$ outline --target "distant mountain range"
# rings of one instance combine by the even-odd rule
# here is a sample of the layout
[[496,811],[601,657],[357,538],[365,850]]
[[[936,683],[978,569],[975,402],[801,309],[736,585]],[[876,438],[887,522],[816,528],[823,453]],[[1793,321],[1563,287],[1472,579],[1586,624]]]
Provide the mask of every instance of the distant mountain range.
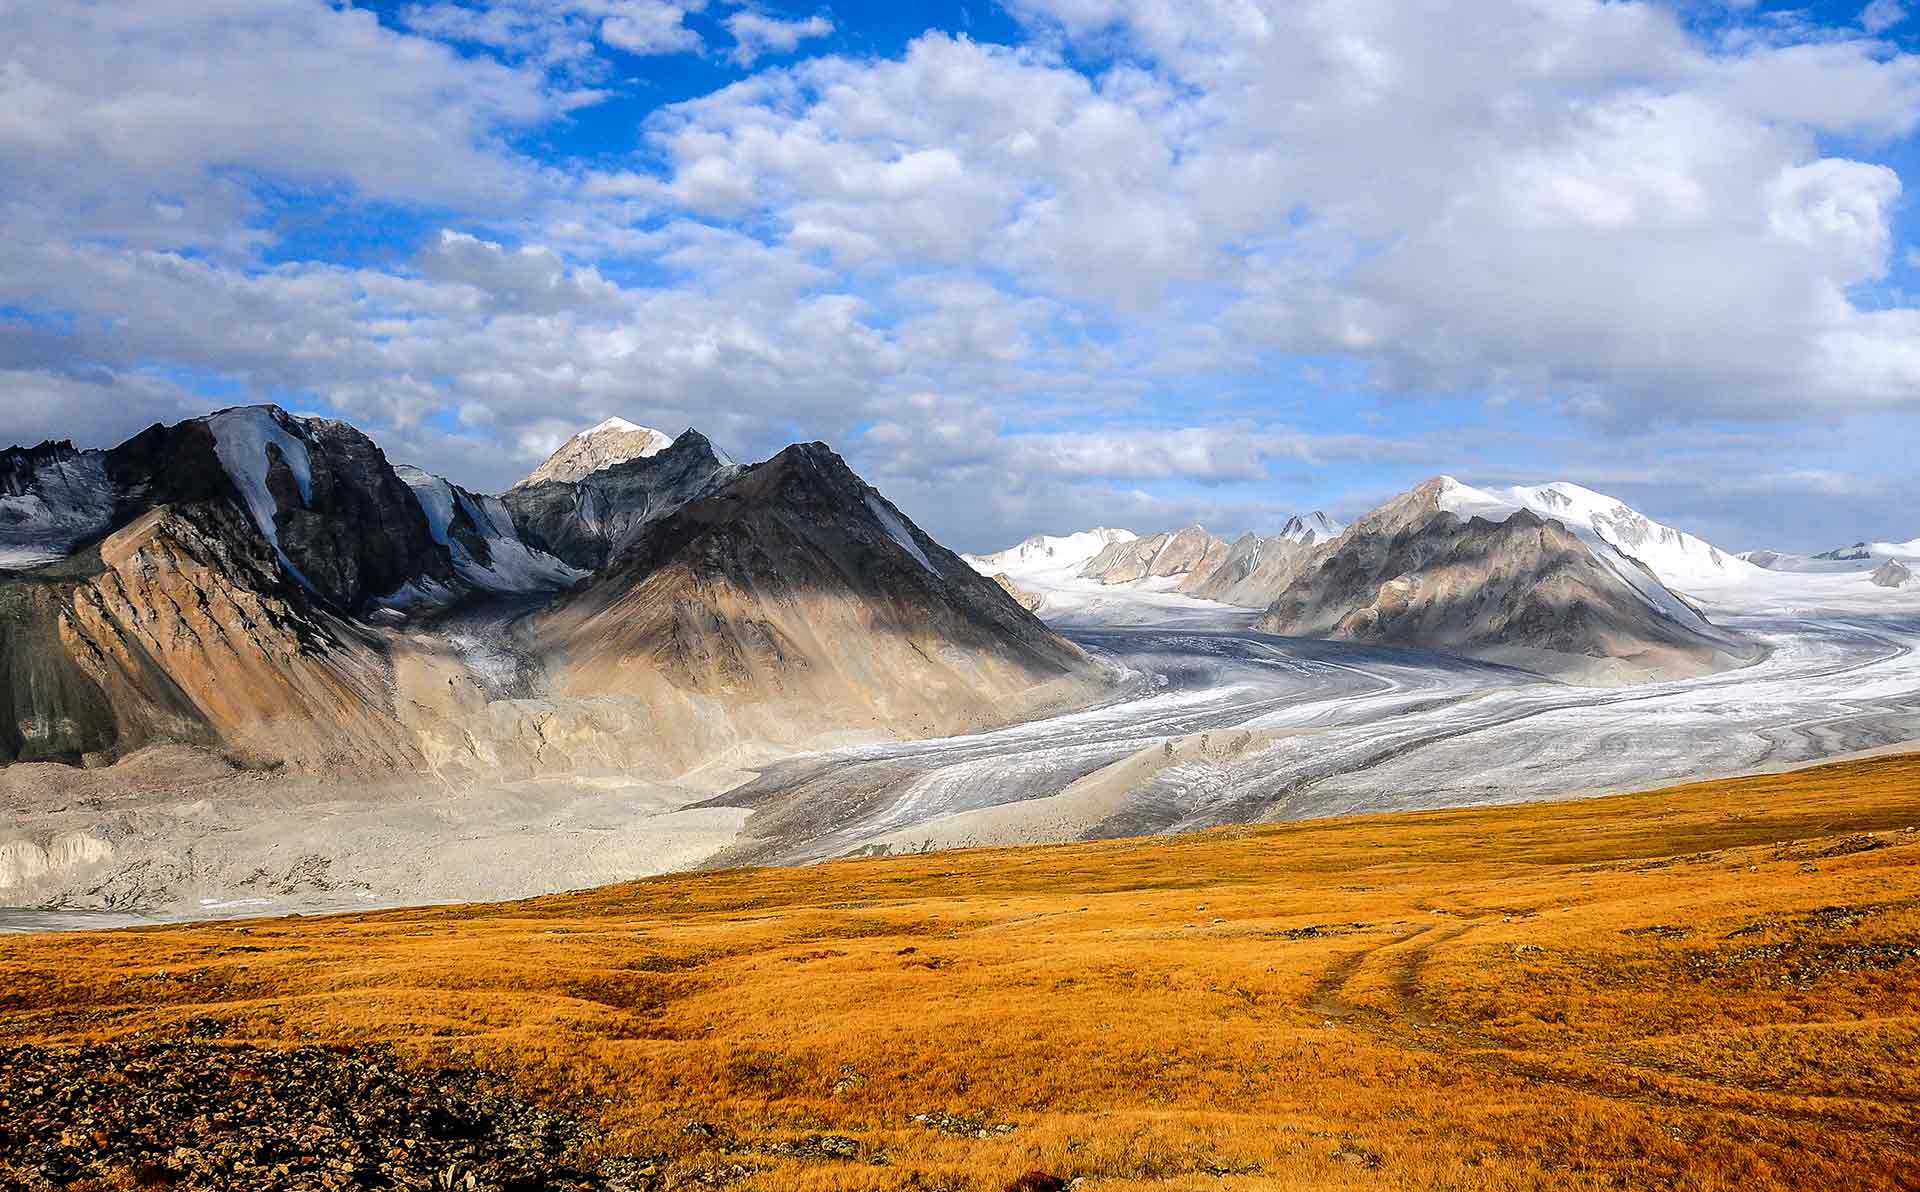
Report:
[[694,428],[672,436],[616,418],[580,433],[506,494],[479,494],[417,468],[395,465],[354,426],[259,405],[150,429],[107,451],[54,442],[0,453],[0,760],[106,764],[151,744],[191,744],[257,767],[533,776],[605,769],[672,776],[719,756],[796,747],[828,733],[943,736],[1093,700],[1109,680],[1103,666],[1045,625],[1053,592],[1141,590],[1245,606],[1269,633],[1401,644],[1491,659],[1591,682],[1721,670],[1753,658],[1754,646],[1708,618],[1715,591],[1793,582],[1852,592],[1914,590],[1920,543],[1863,545],[1804,559],[1767,552],[1735,557],[1606,496],[1566,483],[1485,491],[1439,476],[1345,527],[1319,512],[1228,542],[1195,525],[1145,536],[1112,527],[1028,540],[995,555],[961,558],[934,541],[823,444],[799,444],[758,465],[731,462]]
[[1831,574],[1866,573],[1873,584],[1886,589],[1899,589],[1911,584],[1920,568],[1920,537],[1906,542],[1860,542],[1811,555],[1799,555],[1767,549],[1745,552],[1740,558],[1767,570],[1799,574]]
[[1864,544],[1808,558],[1762,551],[1736,556],[1682,530],[1656,522],[1620,500],[1566,482],[1483,491],[1442,475],[1400,496],[1346,527],[1319,513],[1292,518],[1272,537],[1248,534],[1230,543],[1195,525],[1146,536],[1120,529],[1030,540],[1004,552],[968,558],[977,569],[996,576],[1046,616],[1048,593],[1090,584],[1170,592],[1261,610],[1260,628],[1286,635],[1378,641],[1493,659],[1578,680],[1614,682],[1715,670],[1742,664],[1758,655],[1752,644],[1709,621],[1701,599],[1778,585],[1774,573],[1861,573],[1852,588],[1798,592],[1803,599],[1907,587],[1920,567],[1920,544]]
[[1196,525],[1143,537],[1130,531],[1103,528],[1060,537],[1040,535],[995,554],[964,557],[983,574],[1007,574],[1010,583],[1030,574],[1079,577],[1114,586],[1146,584],[1220,602],[1262,608],[1291,575],[1291,567],[1314,546],[1333,539],[1343,527],[1322,512],[1290,518],[1276,536],[1246,534],[1230,543]]

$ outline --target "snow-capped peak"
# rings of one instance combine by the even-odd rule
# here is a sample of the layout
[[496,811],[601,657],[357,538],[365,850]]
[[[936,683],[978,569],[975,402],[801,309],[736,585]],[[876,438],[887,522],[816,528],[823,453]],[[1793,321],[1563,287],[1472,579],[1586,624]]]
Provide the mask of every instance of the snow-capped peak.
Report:
[[1139,536],[1130,530],[1099,527],[1067,535],[1035,535],[1007,549],[987,555],[963,555],[963,559],[978,572],[990,576],[1001,572],[1017,578],[1025,575],[1053,572],[1071,576],[1109,545],[1131,541]]
[[1591,545],[1603,545],[1644,565],[1664,583],[1679,590],[1716,586],[1750,577],[1758,567],[1691,534],[1654,521],[1618,499],[1566,481],[1485,491],[1443,476],[1439,506],[1462,517],[1481,516],[1500,521],[1523,507],[1544,518],[1560,522]]
[[305,431],[302,423],[269,406],[247,406],[219,411],[204,420],[214,437],[216,454],[235,486],[253,522],[274,549],[286,571],[306,587],[313,587],[281,547],[276,518],[279,507],[266,482],[273,462],[268,450],[271,446],[292,473],[302,502],[312,501],[312,464],[307,442],[289,431],[289,426]]
[[578,481],[600,470],[633,460],[649,458],[672,446],[674,437],[616,416],[569,437],[540,467],[514,487],[523,488],[542,483]]
[[117,494],[107,471],[105,453],[97,451],[78,452],[65,442],[44,444],[39,448],[15,448],[0,452],[0,569],[18,569],[43,565],[66,556],[75,544],[105,532],[110,525]]
[[1336,521],[1323,512],[1315,511],[1309,514],[1290,517],[1281,530],[1279,537],[1303,545],[1313,545],[1328,541],[1337,536],[1345,529],[1344,524]]
[[590,436],[613,432],[627,433],[651,430],[617,416],[609,418],[585,431],[581,432],[581,436]]

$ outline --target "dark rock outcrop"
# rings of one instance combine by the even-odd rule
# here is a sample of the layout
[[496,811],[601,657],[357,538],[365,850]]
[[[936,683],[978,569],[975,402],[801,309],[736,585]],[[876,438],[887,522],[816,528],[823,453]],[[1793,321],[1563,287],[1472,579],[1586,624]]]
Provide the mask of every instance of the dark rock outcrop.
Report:
[[0,1125],[0,1185],[10,1188],[170,1188],[188,1192],[292,1192],[334,1188],[519,1189],[528,1192],[609,1192],[657,1187],[657,1180],[628,1176],[641,1166],[631,1160],[596,1160],[584,1154],[591,1132],[578,1120],[519,1099],[505,1079],[470,1069],[425,1069],[407,1064],[388,1046],[309,1046],[285,1049],[225,1045],[220,1022],[201,1018],[178,1040],[116,1042],[69,1048],[22,1046],[0,1049],[0,1103],[12,1107]]
[[555,556],[575,568],[591,572],[606,566],[648,527],[674,513],[690,501],[713,492],[739,472],[739,468],[723,461],[705,436],[689,428],[658,454],[612,465],[576,481],[534,483],[501,495],[521,538],[531,546]]

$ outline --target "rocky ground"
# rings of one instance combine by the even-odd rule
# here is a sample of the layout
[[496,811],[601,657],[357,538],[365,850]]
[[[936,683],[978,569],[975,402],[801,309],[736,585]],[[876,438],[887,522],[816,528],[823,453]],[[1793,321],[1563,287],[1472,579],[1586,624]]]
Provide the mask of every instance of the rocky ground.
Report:
[[604,1164],[581,1156],[588,1132],[575,1120],[515,1099],[497,1079],[469,1070],[424,1071],[403,1066],[390,1048],[335,1046],[276,1050],[220,1044],[218,1024],[206,1019],[190,1039],[59,1048],[22,1046],[0,1051],[0,1186],[20,1190],[154,1188],[301,1192],[361,1188],[461,1190],[465,1192],[617,1192],[655,1187],[646,1164],[623,1159]]

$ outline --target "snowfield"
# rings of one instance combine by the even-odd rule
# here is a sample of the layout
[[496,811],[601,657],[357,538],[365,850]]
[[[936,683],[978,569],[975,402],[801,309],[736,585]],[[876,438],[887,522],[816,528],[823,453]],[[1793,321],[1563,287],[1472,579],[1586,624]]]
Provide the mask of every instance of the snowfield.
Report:
[[1045,594],[1040,613],[1079,643],[1127,668],[1136,678],[1121,695],[1096,709],[962,738],[867,746],[783,762],[725,799],[751,807],[839,806],[843,815],[808,838],[750,843],[748,860],[801,862],[857,852],[996,844],[1186,830],[1228,823],[1578,796],[1772,768],[1920,740],[1920,590],[1877,589],[1858,575],[1781,575],[1742,565],[1716,586],[1691,592],[1722,626],[1760,640],[1769,653],[1753,667],[1703,677],[1624,688],[1576,688],[1516,670],[1411,650],[1274,637],[1251,632],[1252,612],[1165,592],[1064,579],[1027,585]]
[[109,525],[117,497],[102,452],[86,452],[43,465],[30,491],[16,495],[0,495],[0,569],[28,569],[65,558],[75,544],[101,535]]

